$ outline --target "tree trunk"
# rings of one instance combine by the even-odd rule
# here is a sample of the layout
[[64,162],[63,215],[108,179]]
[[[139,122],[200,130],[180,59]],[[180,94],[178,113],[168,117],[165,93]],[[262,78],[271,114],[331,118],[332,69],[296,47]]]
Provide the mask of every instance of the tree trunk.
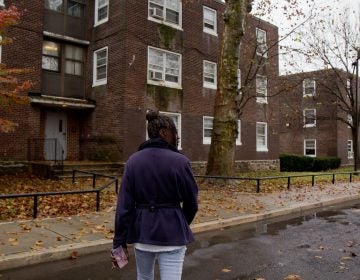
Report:
[[358,149],[359,149],[358,144],[358,126],[352,129],[353,145],[353,149],[354,149],[353,153],[354,163],[354,171],[358,171],[358,165],[359,161],[358,154],[359,154]]
[[239,67],[239,51],[240,41],[244,33],[244,25],[246,14],[251,11],[251,1],[247,0],[226,0],[226,9],[224,15],[224,21],[225,25],[223,35],[220,64],[218,74],[218,87],[215,98],[214,113],[212,137],[207,167],[206,175],[211,175],[230,176],[234,174],[235,147],[237,132],[237,119],[238,119],[236,107],[237,87],[237,70]]

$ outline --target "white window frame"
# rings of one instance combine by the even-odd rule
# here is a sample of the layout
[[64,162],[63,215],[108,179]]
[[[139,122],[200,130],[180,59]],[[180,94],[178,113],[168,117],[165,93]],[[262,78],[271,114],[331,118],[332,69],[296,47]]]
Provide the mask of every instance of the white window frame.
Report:
[[[306,78],[303,81],[303,95],[304,97],[309,96],[315,96],[316,94],[316,81],[314,79]],[[306,93],[306,89],[308,88],[313,88],[313,92],[311,93]],[[312,83],[312,86],[308,86],[307,83],[307,82]]]
[[[316,109],[304,109],[303,112],[303,118],[304,116],[303,123],[303,127],[316,127]],[[313,115],[313,119],[311,119],[307,117],[307,112],[313,112],[312,117]],[[310,123],[307,123],[308,118],[314,122]]]
[[[172,52],[165,50],[149,46],[148,47],[148,51],[147,72],[147,83],[157,85],[181,89],[182,87],[182,55],[178,53]],[[166,76],[166,55],[169,54],[178,56],[178,65],[179,69],[178,70],[179,74],[178,75],[178,83],[174,82],[165,80]],[[162,65],[158,65],[158,67],[162,67],[162,69],[161,70],[157,69],[150,69],[150,51],[153,50],[158,52],[162,52]],[[161,79],[156,79],[152,78],[153,72],[157,72],[161,73]]]
[[[317,146],[316,139],[304,139],[304,155],[307,156],[312,157],[316,157],[317,153],[316,148],[317,150]],[[314,155],[308,155],[306,154],[307,146],[307,142],[310,141],[314,141]]]
[[242,145],[241,138],[241,120],[237,120],[237,133],[238,131],[236,139],[236,145],[238,145],[238,146]]
[[[349,113],[347,116],[347,121],[352,124],[353,124],[353,119],[351,115]],[[350,128],[351,128],[351,125],[348,124],[347,127]]]
[[[99,7],[99,1],[101,0],[95,0],[95,13],[94,26],[97,26],[102,24],[108,21],[109,17],[109,10],[110,0],[107,0],[107,5]],[[107,17],[99,21],[98,19],[98,15],[99,9],[104,7],[107,6]]]
[[[267,51],[267,33],[265,30],[258,28],[256,28],[256,46],[257,46],[256,50],[256,54],[260,56],[266,57],[268,56]],[[264,34],[264,40],[260,40],[261,37],[259,35],[260,33]]]
[[[217,31],[217,11],[214,9],[210,8],[206,6],[203,6],[203,32],[216,36],[218,36]],[[213,21],[214,21],[213,24],[214,28],[213,29],[205,26],[205,11],[207,11],[211,13],[213,13],[214,16]]]
[[[267,77],[262,75],[257,74],[256,77],[256,102],[259,103],[268,103],[267,100]],[[261,89],[260,86],[260,79],[265,79],[265,88],[264,93],[259,91]]]
[[[256,122],[256,151],[259,152],[268,152],[268,126],[266,122]],[[259,126],[263,126],[265,129],[265,135],[259,135],[258,132],[258,128]],[[264,137],[264,139],[265,145],[259,145],[258,137]]]
[[[204,88],[217,89],[217,63],[211,61],[203,60],[203,86]],[[215,66],[214,69],[214,73],[205,73],[205,66],[206,64],[210,64]],[[214,83],[208,82],[210,81],[205,81],[205,74],[215,75],[214,76]]]
[[167,9],[175,11],[172,9],[168,8],[168,1],[172,1],[170,0],[164,0],[164,5],[163,7],[162,5],[163,17],[157,16],[153,16],[151,13],[154,8],[151,7],[151,3],[155,4],[153,5],[162,6],[152,1],[152,0],[148,0],[148,20],[167,25],[172,27],[176,29],[182,30],[182,1],[179,0],[179,12],[178,10],[179,16],[179,23],[177,24],[167,20],[166,15],[166,11]]
[[[108,46],[101,48],[94,51],[93,54],[93,87],[96,86],[107,84],[108,70],[109,65],[108,64],[108,57],[109,53],[108,50]],[[97,66],[98,68],[97,61],[97,53],[102,52],[100,51],[106,50],[106,78],[98,80],[97,79]]]
[[4,0],[0,0],[0,6],[3,7],[5,6]]
[[241,84],[242,86],[241,81],[241,69],[237,69],[237,90],[239,94],[243,93],[241,91]]
[[[203,116],[203,144],[207,145],[210,144],[211,144],[211,137],[205,136],[205,119],[211,120],[211,131],[213,128],[213,119],[215,118],[208,116]],[[237,146],[238,146],[242,145],[241,138],[241,120],[237,120],[237,135],[236,140],[235,142]],[[207,129],[210,129],[208,126]]]
[[348,140],[347,143],[347,149],[348,155],[348,159],[353,159],[354,157],[353,146],[353,142],[352,140]]
[[[213,120],[214,118],[210,116],[203,116],[203,144],[204,144],[206,145],[211,144],[211,137],[205,136],[205,120],[208,119],[206,120],[211,120],[211,130],[213,129]],[[209,127],[206,127],[206,129],[210,129]]]

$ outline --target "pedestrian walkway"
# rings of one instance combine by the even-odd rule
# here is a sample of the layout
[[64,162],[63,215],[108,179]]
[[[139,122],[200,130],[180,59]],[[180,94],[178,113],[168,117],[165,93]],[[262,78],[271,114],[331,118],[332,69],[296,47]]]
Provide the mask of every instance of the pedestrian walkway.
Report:
[[[82,255],[104,250],[110,250],[113,234],[114,207],[105,211],[79,216],[52,218],[0,223],[0,271],[17,267],[49,261],[71,258],[80,258]],[[220,191],[215,188],[211,190],[200,190],[199,211],[193,223],[192,228],[195,233],[267,219],[288,215],[302,215],[307,211],[328,206],[360,201],[360,182],[353,183],[343,183],[297,188],[280,192],[264,193],[247,193],[224,189]]]

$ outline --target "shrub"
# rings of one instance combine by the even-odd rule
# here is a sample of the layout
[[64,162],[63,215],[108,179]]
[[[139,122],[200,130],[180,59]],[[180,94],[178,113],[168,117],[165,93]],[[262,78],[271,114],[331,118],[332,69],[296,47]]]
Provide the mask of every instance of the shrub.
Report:
[[280,157],[280,170],[283,171],[322,171],[330,169],[335,169],[339,167],[342,159],[335,157],[319,157],[315,158],[307,156],[299,155],[282,154]]

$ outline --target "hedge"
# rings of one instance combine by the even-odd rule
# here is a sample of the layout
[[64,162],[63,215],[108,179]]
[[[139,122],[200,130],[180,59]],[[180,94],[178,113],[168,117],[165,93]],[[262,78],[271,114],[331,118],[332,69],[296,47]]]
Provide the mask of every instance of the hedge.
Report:
[[283,171],[322,171],[330,169],[335,169],[339,167],[341,163],[341,159],[337,157],[312,157],[300,155],[280,154],[280,170]]

